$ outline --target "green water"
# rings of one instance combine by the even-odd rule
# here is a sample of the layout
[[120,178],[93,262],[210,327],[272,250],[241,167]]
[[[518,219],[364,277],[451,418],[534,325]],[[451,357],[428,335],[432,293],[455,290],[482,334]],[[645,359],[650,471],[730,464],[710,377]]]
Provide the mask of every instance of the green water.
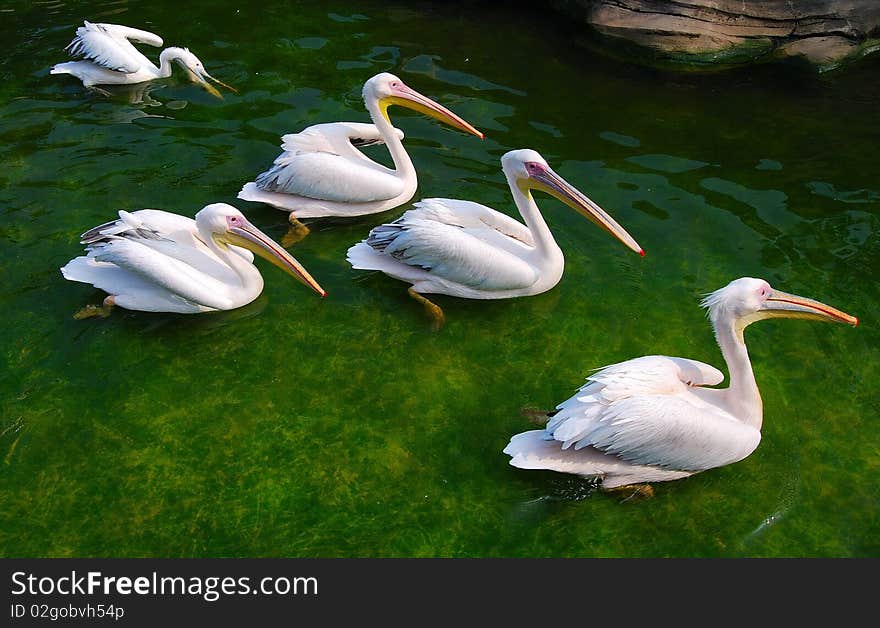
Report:
[[[880,441],[877,333],[880,203],[877,163],[880,58],[866,59],[843,73],[817,76],[787,65],[694,76],[644,69],[602,56],[559,19],[525,8],[373,2],[290,3],[14,2],[0,4],[0,35],[7,45],[0,61],[0,349],[0,556],[597,556],[601,557],[880,556]],[[389,70],[485,131],[484,142],[404,110],[391,110],[420,176],[417,195],[471,199],[515,215],[498,160],[509,149],[530,147],[617,218],[648,251],[643,260],[551,197],[538,201],[567,258],[560,285],[540,296],[491,302],[436,297],[449,321],[436,333],[399,281],[349,268],[344,252],[376,223],[397,217],[405,208],[345,221],[311,221],[312,234],[291,249],[330,294],[324,301],[260,259],[266,290],[255,302],[234,312],[193,316],[116,311],[108,319],[73,320],[73,311],[104,296],[89,286],[65,281],[57,269],[81,251],[77,235],[123,209],[160,208],[191,216],[207,202],[232,202],[273,238],[286,233],[286,213],[236,199],[237,190],[277,156],[280,135],[321,121],[369,121],[359,96],[365,78]],[[501,451],[512,434],[533,427],[521,408],[549,409],[572,394],[592,368],[646,354],[665,352],[724,366],[699,302],[702,295],[744,275],[763,277],[780,289],[812,297],[861,317],[860,327],[777,320],[753,325],[746,334],[765,408],[763,439],[755,453],[740,463],[656,487],[654,499],[623,503],[573,477],[511,468]],[[111,98],[87,92],[74,77],[48,75],[83,18],[146,28],[196,52],[212,74],[241,90],[219,101],[176,75],[145,95],[117,88]],[[389,162],[384,150],[371,147],[370,156]]]

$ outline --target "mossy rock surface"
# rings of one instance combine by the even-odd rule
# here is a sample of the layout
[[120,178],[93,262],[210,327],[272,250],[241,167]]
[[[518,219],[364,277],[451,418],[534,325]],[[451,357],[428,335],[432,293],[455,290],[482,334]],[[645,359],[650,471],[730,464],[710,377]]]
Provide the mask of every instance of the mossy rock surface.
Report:
[[876,40],[880,35],[880,3],[873,0],[809,0],[793,3],[786,0],[768,0],[744,3],[732,0],[554,0],[553,5],[563,13],[587,25],[594,34],[600,35],[603,47],[611,47],[613,54],[628,56],[639,61],[688,69],[727,68],[755,62],[794,57],[805,60],[821,71],[837,68],[873,52],[878,48]]

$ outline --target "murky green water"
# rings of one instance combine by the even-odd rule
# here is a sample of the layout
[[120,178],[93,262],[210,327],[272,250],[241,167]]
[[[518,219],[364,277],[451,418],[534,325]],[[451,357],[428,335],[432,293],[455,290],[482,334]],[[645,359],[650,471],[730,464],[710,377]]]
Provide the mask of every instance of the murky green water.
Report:
[[[575,33],[559,21],[522,9],[373,2],[304,3],[14,2],[0,4],[0,36],[9,44],[0,60],[0,339],[0,555],[16,556],[880,556],[880,442],[877,333],[880,208],[877,162],[880,59],[868,59],[844,73],[817,77],[784,65],[716,75],[683,76],[629,66],[574,43]],[[103,293],[62,279],[58,268],[81,251],[78,234],[126,209],[154,207],[191,215],[210,201],[231,202],[274,238],[286,232],[286,213],[235,199],[238,188],[277,156],[279,136],[317,122],[368,119],[359,97],[364,79],[387,69],[487,132],[483,142],[406,111],[392,110],[421,178],[418,195],[470,199],[514,213],[498,160],[510,148],[532,147],[615,216],[649,252],[642,260],[552,198],[538,201],[566,256],[566,273],[556,289],[536,297],[486,303],[439,297],[448,325],[435,334],[401,282],[349,269],[344,252],[375,224],[406,209],[346,221],[318,221],[293,251],[330,293],[324,301],[260,260],[267,288],[257,301],[235,312],[187,317],[117,311],[107,320],[76,321],[71,314]],[[746,334],[765,405],[764,439],[755,453],[739,464],[657,487],[655,499],[623,504],[571,477],[512,469],[501,451],[511,434],[532,428],[521,407],[550,408],[570,395],[592,368],[648,353],[680,355],[723,366],[698,299],[743,274],[763,277],[782,289],[822,300],[861,317],[858,329],[800,321],[767,321]],[[194,50],[213,74],[241,90],[220,101],[175,76],[145,95],[117,90],[113,98],[88,93],[74,78],[47,74],[83,18],[145,28]]]

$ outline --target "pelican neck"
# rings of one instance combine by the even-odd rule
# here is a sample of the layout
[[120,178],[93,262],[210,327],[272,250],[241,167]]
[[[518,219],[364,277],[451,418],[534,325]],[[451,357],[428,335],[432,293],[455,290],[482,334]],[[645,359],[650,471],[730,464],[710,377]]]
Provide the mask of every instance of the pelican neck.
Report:
[[176,52],[171,48],[166,48],[160,53],[159,58],[160,64],[157,68],[154,63],[153,66],[159,78],[166,78],[171,76],[172,72],[171,64],[175,58],[177,58]]
[[262,277],[256,267],[246,259],[233,251],[227,246],[219,246],[210,232],[203,231],[202,229],[198,229],[198,237],[220,260],[224,264],[231,270],[238,279],[241,287],[247,288],[255,276],[262,282]]
[[513,174],[504,171],[515,203],[523,219],[531,234],[535,244],[535,249],[539,256],[546,259],[557,255],[562,256],[561,251],[532,195],[531,190],[522,190]]
[[377,128],[387,147],[392,158],[397,173],[405,179],[414,182],[418,179],[411,159],[403,146],[402,142],[377,99],[373,98],[364,98],[366,107],[374,124]]
[[721,312],[713,315],[712,321],[716,339],[728,368],[730,380],[730,385],[726,392],[729,409],[735,418],[760,430],[762,423],[763,405],[748,353],[743,334],[745,326],[739,319],[727,312]]

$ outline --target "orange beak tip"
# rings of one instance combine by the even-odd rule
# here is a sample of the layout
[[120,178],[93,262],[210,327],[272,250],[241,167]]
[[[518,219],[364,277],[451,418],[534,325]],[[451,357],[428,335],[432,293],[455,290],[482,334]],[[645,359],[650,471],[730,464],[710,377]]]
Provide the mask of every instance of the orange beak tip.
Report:
[[645,257],[646,253],[644,250],[645,249],[640,249],[639,252],[639,254],[641,257]]

